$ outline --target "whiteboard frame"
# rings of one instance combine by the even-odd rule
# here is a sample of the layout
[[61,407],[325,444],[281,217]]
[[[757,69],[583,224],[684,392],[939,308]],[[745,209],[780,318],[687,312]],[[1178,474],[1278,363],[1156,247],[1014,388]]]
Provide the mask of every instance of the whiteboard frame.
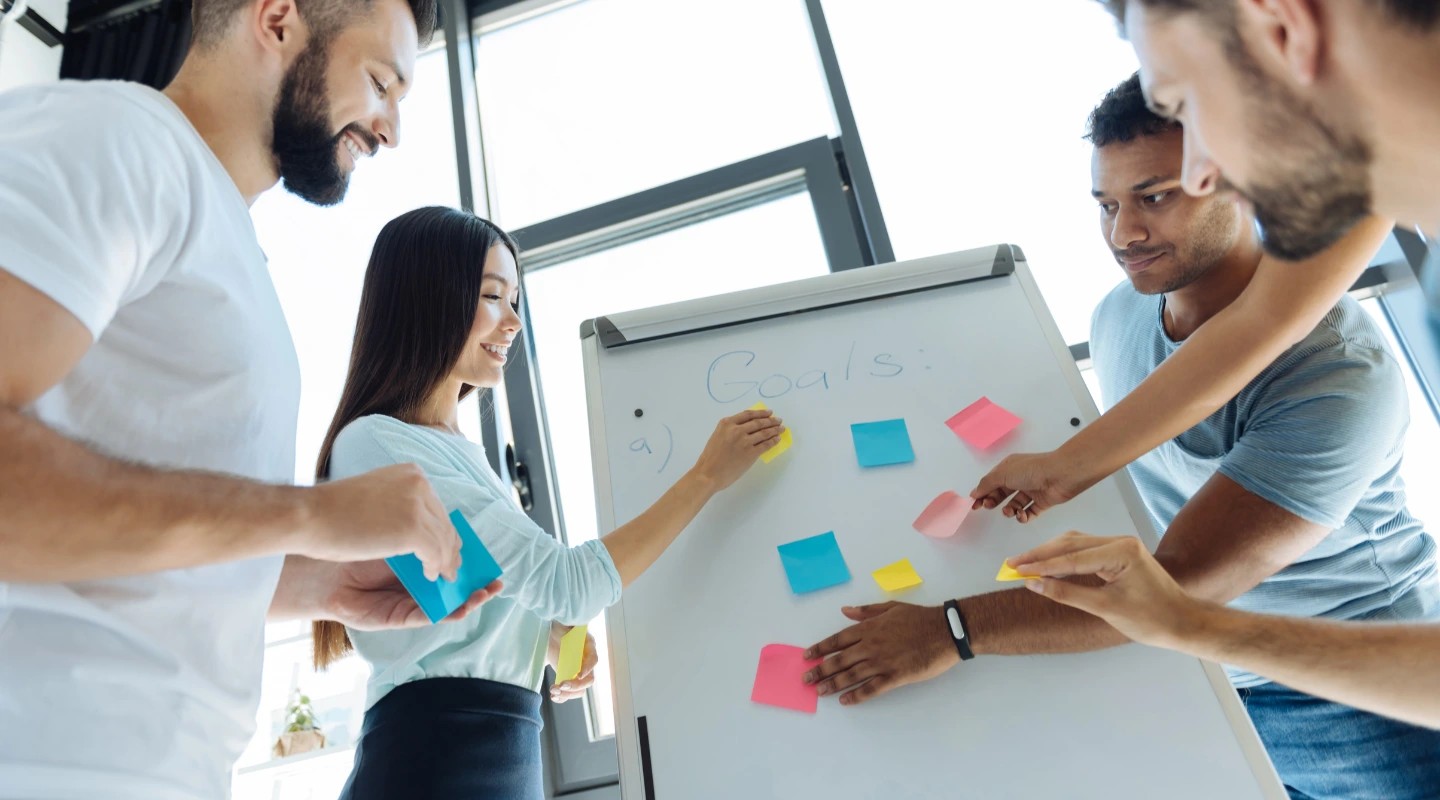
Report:
[[[587,320],[580,326],[598,527],[603,535],[616,528],[600,370],[603,350],[783,316],[983,280],[1010,278],[1018,282],[1087,425],[1099,418],[1099,412],[1018,245],[1000,244],[936,256],[858,269]],[[608,630],[621,795],[624,800],[658,800],[647,780],[630,682],[630,672],[623,599],[605,612]],[[1271,800],[1289,800],[1258,735],[1221,665],[1198,659],[1263,794]],[[1153,551],[1159,538],[1128,470],[1121,470],[1106,480],[1114,480],[1140,538]]]

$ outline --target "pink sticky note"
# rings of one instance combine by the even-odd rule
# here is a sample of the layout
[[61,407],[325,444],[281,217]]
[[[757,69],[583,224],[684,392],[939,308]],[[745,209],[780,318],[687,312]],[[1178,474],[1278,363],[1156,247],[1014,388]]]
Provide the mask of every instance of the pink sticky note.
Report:
[[982,396],[979,400],[959,412],[946,421],[946,425],[958,436],[972,446],[983,450],[990,447],[1020,424],[1021,419]]
[[952,491],[945,491],[933,500],[913,523],[913,527],[921,533],[934,538],[948,538],[955,534],[971,509],[973,502],[971,498],[963,497]]
[[814,686],[805,684],[802,679],[805,672],[820,664],[821,660],[806,660],[803,656],[804,648],[781,644],[768,644],[762,648],[759,664],[751,698],[753,702],[797,710],[814,714],[817,708],[818,695]]

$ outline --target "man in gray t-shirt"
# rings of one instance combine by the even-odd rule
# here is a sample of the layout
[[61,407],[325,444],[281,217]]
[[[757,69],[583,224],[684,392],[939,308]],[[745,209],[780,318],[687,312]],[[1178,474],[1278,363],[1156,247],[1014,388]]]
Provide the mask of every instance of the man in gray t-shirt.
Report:
[[[1183,588],[1205,600],[1292,616],[1425,621],[1440,619],[1440,590],[1434,542],[1406,509],[1399,472],[1407,415],[1403,376],[1378,331],[1355,302],[1346,299],[1304,341],[1292,348],[1210,418],[1132,466],[1149,511],[1164,532],[1154,557]],[[1102,232],[1129,281],[1107,297],[1097,313],[1092,349],[1106,401],[1114,401],[1134,387],[1200,326],[1236,301],[1259,269],[1287,268],[1262,261],[1262,249],[1249,208],[1233,195],[1188,196],[1181,190],[1182,131],[1149,112],[1134,77],[1111,92],[1092,116],[1093,187]],[[1316,800],[1431,800],[1440,781],[1440,733],[1361,711],[1231,671],[1250,715],[1292,797]],[[848,706],[957,666],[963,657],[948,635],[947,609],[892,602],[845,610],[855,624],[810,648],[807,658],[831,656],[805,676],[824,695],[838,694]],[[971,657],[1076,652],[1121,645],[1127,638],[1104,621],[1021,588],[962,598],[955,602]]]
[[[1435,542],[1407,509],[1400,469],[1409,408],[1401,368],[1372,319],[1348,296],[1303,341],[1291,348],[1207,420],[1130,464],[1130,472],[1158,528],[1172,533],[1231,520],[1236,555],[1251,560],[1250,574],[1264,579],[1216,597],[1237,609],[1274,614],[1350,620],[1436,620],[1440,615]],[[1180,191],[1181,131],[1147,111],[1136,79],[1113,90],[1091,117],[1090,139],[1095,144],[1094,189],[1108,241],[1129,279],[1105,297],[1093,316],[1091,349],[1104,403],[1117,402],[1171,355],[1194,330],[1237,298],[1259,266],[1261,250],[1248,210],[1223,196],[1191,197]],[[1302,694],[1235,668],[1230,674],[1279,772],[1296,798],[1429,798],[1440,783],[1440,734]],[[1236,518],[1237,506],[1254,512]]]

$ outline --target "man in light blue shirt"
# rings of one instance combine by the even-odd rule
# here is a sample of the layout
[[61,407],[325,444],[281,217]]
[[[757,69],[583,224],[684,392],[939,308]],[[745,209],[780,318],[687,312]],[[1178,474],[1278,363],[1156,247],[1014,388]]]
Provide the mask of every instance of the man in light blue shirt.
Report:
[[[1440,616],[1435,543],[1406,508],[1400,469],[1408,406],[1401,370],[1377,326],[1352,298],[1341,301],[1306,339],[1290,349],[1209,419],[1133,463],[1129,468],[1149,511],[1162,531],[1223,520],[1242,504],[1252,511],[1242,541],[1232,542],[1265,578],[1229,602],[1234,608],[1265,613],[1349,620],[1433,620]],[[1104,402],[1113,403],[1133,389],[1203,323],[1234,301],[1260,265],[1260,244],[1248,211],[1227,196],[1189,197],[1179,189],[1182,145],[1179,127],[1150,113],[1134,77],[1111,92],[1092,115],[1089,137],[1096,147],[1094,192],[1109,243],[1128,278],[1102,301],[1093,318],[1091,348]],[[1234,668],[1229,673],[1293,798],[1431,798],[1440,784],[1440,734],[1305,695]]]
[[[1354,301],[1346,297],[1304,340],[1286,352],[1213,416],[1139,460],[1130,468],[1157,528],[1165,531],[1154,557],[1185,590],[1205,600],[1273,614],[1351,620],[1440,620],[1440,591],[1434,542],[1406,509],[1400,469],[1408,407],[1402,373],[1378,329]],[[1135,77],[1113,90],[1092,115],[1089,138],[1095,144],[1092,187],[1104,236],[1128,278],[1097,309],[1091,347],[1104,398],[1112,403],[1130,391],[1201,326],[1236,300],[1259,270],[1287,268],[1265,263],[1251,211],[1231,193],[1192,197],[1181,189],[1183,133],[1148,110]],[[1440,781],[1440,733],[1328,702],[1232,669],[1231,677],[1294,800],[1433,800]],[[848,706],[962,665],[943,608],[890,602],[847,611],[856,624],[810,648],[807,658],[840,654],[808,672],[805,680]],[[1100,619],[1021,588],[957,599],[970,657],[1080,652],[1124,644],[1128,638]]]

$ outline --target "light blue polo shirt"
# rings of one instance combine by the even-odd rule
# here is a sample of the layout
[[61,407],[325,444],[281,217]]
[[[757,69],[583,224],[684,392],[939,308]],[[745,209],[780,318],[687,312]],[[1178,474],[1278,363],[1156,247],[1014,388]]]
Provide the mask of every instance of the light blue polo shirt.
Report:
[[[1218,471],[1250,492],[1302,518],[1334,529],[1327,537],[1293,563],[1230,603],[1230,607],[1269,614],[1337,619],[1440,620],[1440,579],[1436,579],[1436,544],[1407,508],[1400,471],[1409,405],[1401,369],[1374,322],[1352,298],[1345,297],[1305,340],[1292,347],[1207,420],[1137,460],[1128,468],[1158,529],[1164,532],[1181,508]],[[1163,330],[1163,295],[1141,296],[1127,282],[1112,290],[1092,316],[1092,358],[1107,407],[1132,390],[1180,346]],[[1242,688],[1267,682],[1252,673],[1229,669],[1232,682]]]

